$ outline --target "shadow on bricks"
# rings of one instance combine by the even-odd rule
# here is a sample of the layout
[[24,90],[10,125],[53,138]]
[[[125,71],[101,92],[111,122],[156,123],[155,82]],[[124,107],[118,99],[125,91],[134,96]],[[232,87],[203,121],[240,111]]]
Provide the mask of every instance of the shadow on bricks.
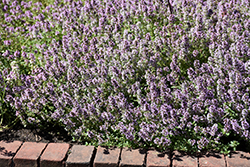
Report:
[[171,152],[170,151],[166,151],[162,152],[160,150],[150,149],[147,151],[146,166],[147,167],[168,167],[172,166],[171,156]]
[[[142,148],[139,148],[138,150],[140,154],[146,154],[147,152],[147,150]],[[129,151],[133,151],[135,149],[129,148],[124,148],[124,150]]]
[[114,150],[119,148],[115,147],[110,147],[104,146],[106,147],[102,147],[104,148],[103,153],[104,154],[110,154],[110,151],[108,150]]
[[239,152],[232,152],[230,153],[230,157],[234,157],[235,156],[239,157],[239,159],[241,159],[250,160],[250,154],[246,152],[241,152],[243,151]]
[[14,152],[5,150],[5,147],[1,147],[0,149],[1,155],[11,157],[12,157],[16,154]]
[[186,157],[197,158],[197,155],[192,154],[188,154],[184,152],[180,151],[177,153],[176,150],[173,154],[173,156],[174,154],[173,159],[179,161],[183,161],[183,159],[181,158]]
[[[171,159],[173,155],[173,152],[172,151],[168,149],[164,151],[158,150],[160,149],[151,148],[147,150],[150,151],[156,151],[157,153],[157,157],[162,158],[167,157],[165,158]],[[148,152],[147,153],[148,155]]]
[[214,152],[210,152],[205,156],[208,157],[213,157],[219,159],[221,159],[225,157],[221,157],[223,156]]

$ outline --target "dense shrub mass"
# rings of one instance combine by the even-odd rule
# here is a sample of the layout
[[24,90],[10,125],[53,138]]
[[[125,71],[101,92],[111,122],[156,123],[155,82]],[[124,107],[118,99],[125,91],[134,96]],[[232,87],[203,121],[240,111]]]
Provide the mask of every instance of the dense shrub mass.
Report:
[[63,126],[75,140],[96,145],[111,145],[135,147],[156,147],[163,150],[167,148],[188,151],[199,151],[209,149],[216,149],[226,152],[230,147],[235,148],[238,143],[237,138],[249,142],[250,136],[249,129],[250,115],[249,100],[250,70],[250,8],[248,0],[174,0],[170,1],[152,0],[111,0],[55,1],[49,5],[25,1],[7,0],[2,0],[0,18],[0,49],[1,53],[0,62],[0,94],[2,98],[1,106],[11,106],[16,111],[15,115],[20,118],[23,124],[35,126],[42,128],[52,122]]

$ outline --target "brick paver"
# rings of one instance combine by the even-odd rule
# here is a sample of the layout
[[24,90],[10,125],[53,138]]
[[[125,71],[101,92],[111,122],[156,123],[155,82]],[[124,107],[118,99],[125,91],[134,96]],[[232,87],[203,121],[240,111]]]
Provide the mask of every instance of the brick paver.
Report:
[[105,147],[102,147],[98,146],[95,159],[94,160],[94,167],[117,167],[119,160],[120,153],[121,149],[119,148],[113,148],[109,149]]
[[120,167],[129,167],[127,166],[134,167],[142,167],[144,163],[146,152],[145,150],[139,149],[132,149],[124,148],[122,149],[121,158]]
[[10,166],[13,158],[17,151],[20,147],[22,144],[22,142],[20,141],[11,141],[13,142],[0,141],[0,167],[5,167]]
[[170,167],[170,159],[169,155],[165,154],[163,154],[155,150],[152,150],[148,151],[148,152],[146,164],[147,167]]
[[40,167],[47,167],[51,166],[56,167],[62,167],[63,163],[66,163],[62,161],[65,159],[63,158],[65,158],[68,151],[70,147],[70,145],[66,143],[49,143],[47,147],[42,155],[40,159]]
[[15,166],[16,167],[37,167],[38,165],[38,160],[42,152],[45,148],[47,144],[48,143],[43,143],[29,142],[25,142],[21,147],[14,157],[13,159]]
[[215,153],[209,153],[201,157],[199,157],[199,167],[225,167],[226,163],[225,165],[225,159],[223,154]]
[[173,167],[198,167],[198,161],[197,157],[194,156],[184,155],[177,151],[174,151],[173,160]]
[[227,155],[226,157],[227,167],[250,167],[250,154],[245,152],[239,151],[235,152],[237,153],[232,153],[230,159]]
[[91,157],[92,159],[95,148],[94,146],[75,145],[73,145],[71,149],[70,150],[71,153],[69,155],[66,162],[66,167],[89,167],[92,162],[91,161]]
[[[44,143],[28,142],[14,141],[12,142],[0,141],[0,167],[39,167],[90,167],[90,166],[97,167],[117,167],[119,164],[119,167],[141,167],[145,166],[148,167],[189,167],[203,167],[250,167],[250,153],[239,151],[232,153],[230,157],[217,153],[211,152],[199,157],[186,155],[176,151],[173,152],[173,156],[170,160],[169,154],[164,154],[154,150],[147,151],[142,149],[133,149],[125,148],[121,149],[116,147],[110,148],[98,146],[97,151],[94,146],[74,145],[70,150],[70,145],[66,143]],[[70,152],[68,156],[66,154]]]

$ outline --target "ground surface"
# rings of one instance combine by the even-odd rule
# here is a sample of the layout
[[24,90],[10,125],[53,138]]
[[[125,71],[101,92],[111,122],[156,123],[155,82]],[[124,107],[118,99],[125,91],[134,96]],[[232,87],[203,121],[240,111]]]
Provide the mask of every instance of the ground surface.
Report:
[[15,140],[22,141],[41,142],[45,142],[45,143],[49,142],[62,143],[62,142],[69,143],[73,143],[71,137],[67,135],[66,131],[57,127],[49,128],[47,130],[43,130],[31,128],[26,128],[19,124],[17,125],[11,129],[0,132],[0,140],[11,141]]

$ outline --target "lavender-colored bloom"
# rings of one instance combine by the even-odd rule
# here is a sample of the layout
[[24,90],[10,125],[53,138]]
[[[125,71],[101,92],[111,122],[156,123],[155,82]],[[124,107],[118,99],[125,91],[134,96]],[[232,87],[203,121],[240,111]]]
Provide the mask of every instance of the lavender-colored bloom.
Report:
[[214,124],[211,128],[210,132],[208,133],[212,136],[216,136],[215,135],[218,129],[218,124]]
[[198,141],[197,142],[199,151],[200,150],[207,146],[209,142],[207,138],[203,137]]
[[15,51],[14,56],[16,58],[18,58],[20,56],[20,52],[19,51]]
[[246,118],[249,112],[249,110],[245,109],[243,109],[241,113],[242,117],[245,118]]
[[250,138],[250,135],[248,134],[250,134],[248,130],[244,130],[242,136],[248,139]]
[[156,138],[155,138],[154,142],[156,145],[160,145],[161,141],[158,137]]
[[[232,120],[231,121],[232,128],[238,135],[239,133],[241,128],[237,122],[238,121],[234,119]],[[244,126],[243,127],[246,125],[246,123],[245,125],[243,121]]]
[[5,40],[4,43],[4,45],[8,46],[11,45],[11,41],[9,40]]
[[13,97],[10,95],[6,95],[6,101],[11,102],[13,102]]
[[169,140],[169,139],[165,137],[161,137],[161,145],[163,145],[165,147],[170,145],[171,144],[171,140]]
[[8,51],[7,49],[2,55],[3,57],[7,57],[10,53],[9,49]]
[[31,124],[35,122],[35,119],[31,117],[30,116],[27,120],[29,124],[30,123]]
[[26,17],[31,18],[33,17],[33,14],[29,11],[25,11],[25,13]]
[[249,127],[249,123],[245,120],[247,119],[245,119],[241,121],[241,125],[244,130],[247,130]]
[[8,9],[8,6],[6,5],[4,5],[3,10],[5,13]]

